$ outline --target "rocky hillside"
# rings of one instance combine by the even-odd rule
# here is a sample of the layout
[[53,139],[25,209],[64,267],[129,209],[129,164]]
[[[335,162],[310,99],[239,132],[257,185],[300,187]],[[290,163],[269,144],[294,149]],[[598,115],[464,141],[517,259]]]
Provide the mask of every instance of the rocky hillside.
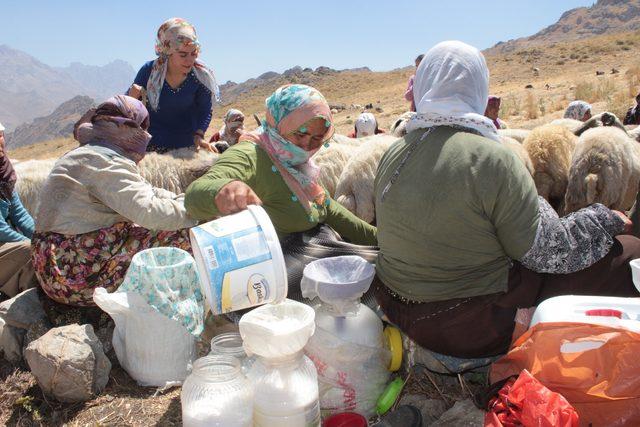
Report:
[[122,93],[132,81],[135,73],[130,65],[122,61],[115,61],[102,67],[88,66],[76,63],[64,68],[52,68],[24,52],[0,44],[0,120],[9,131],[15,129],[18,125],[49,114],[61,104],[78,95],[87,95],[100,100],[116,93]]
[[69,137],[73,132],[73,127],[76,121],[89,109],[95,106],[95,101],[91,98],[87,96],[77,96],[59,105],[49,116],[36,118],[30,123],[20,125],[12,132],[7,135],[7,148],[12,149],[58,138]]
[[488,51],[491,53],[508,53],[523,47],[583,39],[599,35],[634,31],[640,29],[640,0],[598,0],[593,6],[573,9],[564,13],[556,23],[531,36],[499,43]]

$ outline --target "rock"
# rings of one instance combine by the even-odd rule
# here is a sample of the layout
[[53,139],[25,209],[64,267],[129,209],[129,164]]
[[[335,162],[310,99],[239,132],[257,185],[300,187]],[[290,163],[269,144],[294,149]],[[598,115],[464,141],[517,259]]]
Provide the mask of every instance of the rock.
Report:
[[331,109],[331,113],[334,114],[338,114],[338,110],[334,108],[335,109]]
[[296,66],[286,70],[283,72],[283,76],[288,77],[298,76],[302,74],[303,70],[302,67],[298,66]]
[[525,89],[533,89],[533,85],[531,84],[527,84],[525,87]]
[[105,355],[101,344],[95,334],[91,325],[79,325],[75,324],[52,329],[38,339],[30,343],[24,351],[25,358],[31,370],[43,392],[61,402],[76,402],[89,400],[102,391],[108,382],[111,364]]
[[444,401],[437,399],[427,399],[424,395],[416,394],[409,394],[403,396],[400,400],[399,405],[412,405],[419,409],[422,415],[423,425],[428,425],[437,420],[446,412],[447,408]]
[[38,339],[49,331],[53,327],[47,319],[43,319],[36,322],[32,323],[26,331],[22,347],[25,348],[32,342]]
[[435,422],[430,426],[433,427],[447,426],[466,427],[483,426],[485,413],[482,410],[478,409],[470,399],[465,399],[467,400],[455,402],[454,406],[448,410]]
[[28,329],[31,324],[47,318],[44,311],[36,288],[31,288],[21,293],[10,299],[0,303],[0,317],[9,325],[23,329]]
[[326,74],[335,73],[335,70],[334,70],[329,67],[324,66],[320,66],[315,69],[315,71],[316,73],[321,74]]
[[599,76],[605,75],[605,72],[603,71],[598,70],[597,72],[596,70],[596,75]]
[[22,358],[22,345],[24,333],[24,330],[7,325],[1,317],[0,320],[0,351],[6,360],[15,364],[20,362]]
[[376,107],[375,110],[376,112],[381,113],[385,111],[380,107]]

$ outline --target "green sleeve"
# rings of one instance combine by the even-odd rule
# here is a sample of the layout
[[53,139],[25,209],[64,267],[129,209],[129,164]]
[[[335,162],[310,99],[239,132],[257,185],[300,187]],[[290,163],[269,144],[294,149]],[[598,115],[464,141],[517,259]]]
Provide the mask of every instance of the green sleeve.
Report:
[[330,202],[327,208],[327,214],[324,222],[335,230],[345,239],[354,244],[377,246],[377,231],[376,227],[369,224],[357,217],[333,199],[329,199]]
[[255,164],[250,157],[244,152],[233,147],[225,151],[207,173],[190,184],[186,191],[184,203],[188,213],[193,218],[199,220],[210,220],[221,214],[215,204],[214,200],[220,189],[230,182],[236,180],[244,182],[248,184],[255,173]]
[[508,153],[504,161],[500,162],[498,173],[492,175],[493,186],[497,175],[502,180],[497,187],[497,192],[490,216],[496,230],[497,236],[506,254],[513,259],[520,259],[532,246],[535,238],[539,217],[538,195],[533,179],[519,159],[513,153]]

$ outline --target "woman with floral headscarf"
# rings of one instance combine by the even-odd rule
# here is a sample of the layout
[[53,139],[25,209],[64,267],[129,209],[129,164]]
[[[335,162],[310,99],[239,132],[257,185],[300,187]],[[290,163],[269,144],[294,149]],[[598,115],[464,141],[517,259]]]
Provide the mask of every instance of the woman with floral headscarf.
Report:
[[407,124],[408,134],[390,147],[380,160],[375,181],[375,204],[380,252],[376,263],[377,281],[373,286],[377,300],[387,317],[413,340],[426,349],[450,356],[472,358],[493,356],[506,352],[510,344],[518,309],[527,309],[552,296],[567,295],[638,296],[632,281],[629,260],[640,257],[640,240],[631,236],[617,236],[630,229],[630,223],[624,214],[610,210],[601,204],[595,204],[562,218],[537,193],[533,179],[519,159],[502,144],[493,121],[484,116],[489,86],[489,71],[481,51],[461,42],[451,41],[438,44],[427,53],[416,73],[414,85],[417,113]]
[[5,295],[11,297],[34,285],[34,273],[31,261],[30,241],[34,228],[34,223],[32,217],[23,206],[15,187],[17,178],[16,173],[6,152],[4,133],[5,128],[0,123],[0,292]]
[[37,277],[44,292],[56,302],[72,305],[85,306],[93,305],[93,291],[97,286],[113,291],[121,284],[133,255],[144,249],[160,246],[173,246],[190,251],[188,229],[197,223],[187,215],[183,202],[183,196],[152,186],[140,175],[137,165],[144,156],[151,136],[147,131],[149,124],[148,112],[141,102],[128,96],[118,95],[89,111],[76,126],[74,136],[81,143],[79,147],[67,153],[58,160],[44,184],[43,191],[48,197],[43,198],[39,206],[35,230],[32,240],[33,262]]
[[588,121],[592,116],[591,109],[591,105],[584,101],[577,100],[572,102],[571,102],[565,111],[564,118],[576,120],[584,122]]
[[155,49],[158,58],[143,65],[139,71],[128,94],[131,96],[145,101],[150,112],[150,132],[153,136],[146,151],[165,152],[176,148],[192,147],[215,151],[214,146],[203,139],[210,122],[213,100],[219,100],[219,90],[213,72],[197,59],[200,52],[200,48],[195,29],[190,23],[180,18],[172,18],[163,23],[158,30]]
[[376,245],[376,229],[355,216],[330,197],[318,182],[319,170],[311,158],[333,134],[334,130],[330,108],[322,94],[312,87],[297,84],[279,87],[266,101],[266,117],[257,131],[243,134],[239,143],[226,150],[206,174],[192,183],[186,191],[185,206],[192,217],[201,220],[208,220],[240,211],[250,204],[262,204],[274,225],[286,252],[285,238],[315,229],[320,224],[326,224],[350,242],[363,245]]
[[235,145],[238,141],[244,130],[244,124],[245,116],[240,110],[234,109],[229,109],[226,113],[223,120],[223,125],[220,130],[212,135],[209,142],[211,143],[215,143],[216,148],[219,152],[223,152],[230,146]]

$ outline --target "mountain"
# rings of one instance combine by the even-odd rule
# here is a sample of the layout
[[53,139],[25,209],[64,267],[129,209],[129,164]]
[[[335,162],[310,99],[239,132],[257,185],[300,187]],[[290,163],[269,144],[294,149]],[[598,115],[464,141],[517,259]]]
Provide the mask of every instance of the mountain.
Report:
[[50,115],[34,119],[31,123],[19,125],[15,130],[7,135],[6,141],[8,149],[14,149],[23,146],[58,138],[69,137],[73,132],[73,126],[82,115],[89,109],[95,106],[95,101],[91,98],[87,96],[77,96],[58,106]]
[[103,66],[93,66],[75,62],[64,68],[57,68],[55,69],[70,76],[76,82],[80,84],[86,94],[100,101],[104,100],[116,94],[123,94],[133,82],[136,72],[130,64],[121,60],[115,60]]
[[6,45],[0,45],[0,120],[9,132],[21,124],[49,114],[62,103],[78,95],[88,95],[96,99],[101,100],[116,93],[123,93],[133,80],[135,73],[132,67],[124,61],[114,61],[102,67],[74,63],[64,68],[51,67],[24,52],[12,48]]
[[592,7],[582,7],[570,10],[564,13],[557,22],[531,36],[499,43],[489,50],[488,53],[507,53],[524,47],[583,39],[599,35],[634,31],[640,29],[640,0],[598,0]]

